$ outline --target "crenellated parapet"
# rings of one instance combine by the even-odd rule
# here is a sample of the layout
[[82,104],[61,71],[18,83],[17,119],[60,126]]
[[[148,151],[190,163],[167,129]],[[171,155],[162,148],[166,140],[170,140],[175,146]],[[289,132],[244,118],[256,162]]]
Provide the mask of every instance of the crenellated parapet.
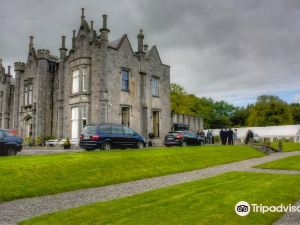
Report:
[[40,59],[49,59],[50,57],[50,51],[46,49],[38,49],[37,52],[37,58]]
[[0,73],[4,73],[3,74],[5,73],[5,69],[2,65],[2,59],[0,59]]
[[15,62],[14,65],[14,70],[17,71],[24,72],[25,70],[25,63],[21,62]]

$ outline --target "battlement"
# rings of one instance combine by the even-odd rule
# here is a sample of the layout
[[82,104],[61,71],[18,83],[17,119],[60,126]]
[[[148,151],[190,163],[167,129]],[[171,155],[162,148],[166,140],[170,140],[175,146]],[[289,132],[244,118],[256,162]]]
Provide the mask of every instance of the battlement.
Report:
[[48,59],[50,55],[50,51],[46,49],[38,49],[37,52],[37,56],[39,59],[44,58]]
[[22,73],[25,69],[25,63],[21,62],[16,62],[15,61],[14,66],[15,71],[22,71]]
[[58,62],[59,61],[58,57],[53,55],[49,55],[49,60],[54,62]]

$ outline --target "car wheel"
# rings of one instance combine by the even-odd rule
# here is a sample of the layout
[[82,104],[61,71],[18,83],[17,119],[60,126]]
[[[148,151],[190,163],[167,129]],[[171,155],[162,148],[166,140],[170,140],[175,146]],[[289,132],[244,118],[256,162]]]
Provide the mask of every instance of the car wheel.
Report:
[[112,147],[111,143],[107,142],[106,142],[102,145],[102,149],[105,150],[111,150],[112,148]]
[[144,146],[143,142],[137,142],[137,148],[139,149],[143,149],[144,147]]
[[7,152],[7,156],[15,156],[17,153],[18,152],[14,149],[8,149]]
[[183,141],[182,143],[182,147],[186,147],[187,146],[187,142]]

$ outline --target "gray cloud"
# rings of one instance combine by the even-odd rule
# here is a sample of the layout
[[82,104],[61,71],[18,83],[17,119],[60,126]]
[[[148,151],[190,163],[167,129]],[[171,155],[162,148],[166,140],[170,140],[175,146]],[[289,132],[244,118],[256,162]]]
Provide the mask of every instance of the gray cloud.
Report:
[[145,31],[145,40],[149,45],[157,44],[163,61],[171,66],[171,80],[181,84],[189,91],[201,96],[211,97],[217,100],[223,99],[236,104],[244,104],[255,100],[258,95],[263,94],[281,93],[291,92],[291,99],[300,93],[300,81],[299,77],[300,65],[300,0],[253,0],[249,1],[231,0],[190,0],[186,1],[176,0],[142,0],[138,1],[130,0],[113,0],[109,1],[95,0],[86,1],[56,0],[45,1],[31,0],[24,1],[10,0],[3,0],[0,10],[0,26],[2,30],[0,37],[0,55],[6,64],[11,64],[16,60],[26,61],[28,39],[28,35],[35,35],[35,48],[48,48],[56,55],[60,46],[60,35],[67,34],[69,47],[72,29],[78,29],[80,18],[80,8],[85,6],[87,20],[94,20],[96,29],[100,29],[101,21],[101,15],[105,13],[109,14],[110,40],[118,38],[123,34],[127,33],[135,49],[136,47],[136,35],[141,26]]

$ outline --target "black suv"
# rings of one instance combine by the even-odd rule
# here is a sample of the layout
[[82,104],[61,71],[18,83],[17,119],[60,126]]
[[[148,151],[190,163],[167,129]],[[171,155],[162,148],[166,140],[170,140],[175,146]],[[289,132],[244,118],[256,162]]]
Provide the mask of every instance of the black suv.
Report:
[[80,147],[89,150],[100,149],[109,150],[113,148],[137,148],[141,149],[146,146],[146,142],[143,136],[140,135],[130,128],[122,125],[112,124],[91,124],[86,126],[85,126],[80,137],[80,141],[79,143]]
[[165,136],[164,145],[168,147],[173,146],[180,146],[195,145],[199,145],[204,144],[204,142],[202,138],[198,136],[194,133],[190,131],[173,131],[175,132],[170,132]]
[[22,150],[22,138],[13,134],[8,130],[4,129],[0,129],[0,154],[3,155],[16,155],[17,153],[18,152]]

